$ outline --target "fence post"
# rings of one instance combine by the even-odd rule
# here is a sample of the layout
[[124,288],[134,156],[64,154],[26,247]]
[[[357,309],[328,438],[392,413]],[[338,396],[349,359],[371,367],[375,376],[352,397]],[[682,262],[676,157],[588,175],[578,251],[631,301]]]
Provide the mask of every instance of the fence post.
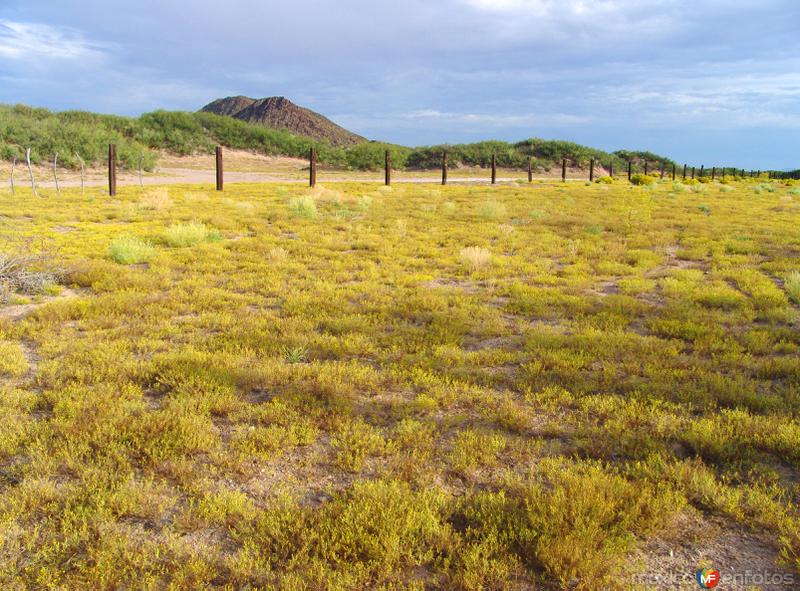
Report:
[[316,184],[316,151],[315,147],[311,147],[309,154],[309,185],[312,189]]
[[665,167],[663,161],[660,166],[660,179],[662,179],[663,180],[665,172]]
[[648,173],[648,162],[646,159],[644,162],[644,174],[647,175]]
[[695,178],[695,172],[696,170],[694,166],[693,165],[692,170],[691,177],[693,181]]
[[60,193],[60,189],[57,174],[57,172],[58,152],[56,151],[54,156],[53,167],[53,172],[55,184],[56,189],[57,193]]
[[594,181],[594,160],[592,157],[590,160],[590,168],[589,181],[592,182]]
[[448,175],[447,171],[448,163],[448,154],[446,150],[442,154],[442,186],[447,185]]
[[108,174],[109,196],[115,196],[116,194],[117,181],[116,174],[116,144],[109,144],[108,151]]
[[492,152],[491,161],[491,184],[496,184],[496,154]]
[[222,146],[217,146],[215,151],[216,173],[216,191],[223,191],[224,185],[223,153]]
[[716,177],[716,168],[714,167],[712,167],[712,181],[714,181]]
[[385,152],[385,185],[390,187],[391,183],[391,158],[390,151],[387,149]]
[[699,175],[700,178],[703,178],[704,174],[704,165],[701,165]]
[[532,176],[532,159],[529,155],[527,163],[528,167],[528,182],[531,183],[533,179]]
[[609,165],[609,175],[613,180],[614,175],[613,162],[610,162]]
[[744,169],[741,169],[741,176],[744,177]]
[[562,182],[566,182],[567,168],[567,162],[566,158],[562,158]]
[[687,166],[688,165],[684,164],[683,171],[683,177],[682,175],[683,180],[686,180],[687,176]]
[[672,168],[672,181],[674,182],[676,179],[676,164],[673,163]]
[[628,169],[627,174],[629,183],[632,179],[632,161],[629,160],[628,163]]

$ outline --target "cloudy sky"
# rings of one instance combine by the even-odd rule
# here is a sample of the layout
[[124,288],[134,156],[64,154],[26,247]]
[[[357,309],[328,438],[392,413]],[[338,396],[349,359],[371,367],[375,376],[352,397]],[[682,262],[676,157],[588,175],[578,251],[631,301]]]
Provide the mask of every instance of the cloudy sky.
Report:
[[284,95],[369,138],[415,145],[493,139],[518,140],[533,136],[571,140],[606,149],[648,149],[684,162],[762,168],[800,168],[800,2],[796,0],[407,0],[308,0],[301,2],[259,0],[0,0],[0,102],[134,115],[157,108],[195,110],[216,97],[240,94],[256,97]]

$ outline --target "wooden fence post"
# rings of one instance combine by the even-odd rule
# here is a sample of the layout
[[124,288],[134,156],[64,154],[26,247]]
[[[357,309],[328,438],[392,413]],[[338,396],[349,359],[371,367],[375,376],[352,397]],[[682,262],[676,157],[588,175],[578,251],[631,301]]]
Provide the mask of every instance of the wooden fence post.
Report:
[[85,162],[76,151],[75,155],[78,160],[80,164],[80,168],[81,190],[81,194],[84,195],[84,188],[85,166]]
[[592,182],[594,181],[594,160],[592,157],[590,160],[590,168],[589,181]]
[[529,155],[527,162],[528,168],[528,182],[531,183],[533,179],[532,176],[532,159]]
[[314,188],[316,184],[316,160],[317,156],[315,147],[311,147],[309,154],[309,187]]
[[31,153],[31,149],[26,147],[26,161],[29,172],[32,190],[33,194],[38,197],[38,193],[36,189],[35,180],[32,168],[30,155]]
[[687,166],[688,165],[684,164],[683,171],[683,177],[682,175],[683,180],[686,180],[687,176]]
[[223,191],[224,187],[224,175],[223,152],[222,146],[217,146],[215,151],[216,173],[216,191]]
[[741,176],[744,177],[744,169],[741,169]]
[[676,179],[676,164],[673,163],[672,168],[672,181],[674,182]]
[[660,179],[662,179],[663,180],[665,172],[665,167],[663,161],[660,166]]
[[115,196],[116,194],[117,183],[116,172],[116,144],[109,144],[108,151],[108,178],[109,196]]
[[714,167],[712,167],[712,181],[714,181],[716,177],[716,168]]
[[703,178],[704,174],[704,165],[701,165],[699,176],[701,178]]
[[562,182],[566,182],[567,170],[567,162],[566,158],[562,158]]
[[614,175],[613,162],[610,162],[609,165],[609,175],[613,180]]
[[692,168],[691,178],[694,180],[695,178],[695,170],[696,170],[694,166]]
[[648,173],[648,162],[646,159],[644,162],[644,174],[647,175]]
[[388,149],[385,152],[385,186],[391,186],[391,155]]
[[491,161],[491,184],[496,184],[496,154],[492,152]]
[[447,172],[448,164],[448,154],[446,150],[442,154],[442,186],[447,185],[448,177],[448,170]]
[[53,167],[53,172],[55,185],[57,193],[60,193],[60,189],[57,174],[57,172],[58,152],[56,151],[54,156]]
[[632,162],[630,159],[628,162],[628,181],[630,182],[632,179]]

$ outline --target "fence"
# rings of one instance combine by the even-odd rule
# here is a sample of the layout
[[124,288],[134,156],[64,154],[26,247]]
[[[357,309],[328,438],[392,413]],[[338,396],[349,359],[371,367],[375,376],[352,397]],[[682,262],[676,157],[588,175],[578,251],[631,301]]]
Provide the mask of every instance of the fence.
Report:
[[[117,157],[115,144],[108,144],[108,191],[110,196],[116,195],[117,185]],[[760,178],[763,174],[761,170],[755,171],[722,166],[719,170],[719,175],[723,181],[729,176],[744,178]],[[216,191],[224,191],[223,146],[217,146],[215,150],[215,167]],[[317,180],[317,152],[313,146],[309,152],[309,187],[315,187]],[[800,170],[792,172],[766,171],[768,180],[784,180],[791,179],[800,180]],[[387,187],[392,183],[391,151],[385,150],[384,182]],[[441,185],[447,185],[449,164],[447,150],[441,153]],[[713,182],[718,177],[718,168],[712,166],[710,176],[704,165],[700,165],[699,178],[710,177]],[[497,184],[497,162],[496,153],[491,155],[491,169],[490,184]],[[596,161],[592,157],[589,163],[588,179],[590,183],[595,181]],[[567,182],[568,159],[563,158],[561,165],[561,182]],[[28,150],[26,160],[30,175],[32,189],[36,195],[35,183]],[[533,182],[532,157],[527,158],[527,179],[529,183]],[[53,174],[57,191],[59,186],[56,167],[58,155],[56,152],[53,164]],[[629,160],[627,168],[627,181],[633,181],[633,162]],[[13,159],[11,170],[11,189],[13,194],[15,190],[14,175],[16,159]],[[677,180],[678,174],[676,165],[672,164],[671,177],[673,181]],[[662,161],[659,172],[660,178],[664,179],[667,172]],[[688,173],[688,166],[684,163],[681,178],[686,181]],[[649,175],[649,163],[646,159],[643,164],[644,175]],[[698,179],[696,167],[692,167],[690,179]],[[614,178],[613,163],[609,163],[608,176]],[[81,163],[81,186],[83,189],[83,160],[76,154]],[[141,185],[141,167],[139,173]]]

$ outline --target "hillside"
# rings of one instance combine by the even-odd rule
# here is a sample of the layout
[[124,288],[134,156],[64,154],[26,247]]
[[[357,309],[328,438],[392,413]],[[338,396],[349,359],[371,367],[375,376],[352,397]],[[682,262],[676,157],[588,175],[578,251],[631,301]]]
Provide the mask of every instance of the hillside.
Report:
[[272,97],[257,99],[241,96],[218,99],[203,107],[201,111],[235,118],[249,123],[286,131],[294,134],[329,143],[334,146],[347,147],[366,142],[366,139],[343,128],[322,115],[297,105],[283,97]]
[[[493,152],[500,167],[526,169],[528,156],[532,158],[535,172],[559,168],[563,157],[575,168],[587,168],[592,157],[601,169],[613,164],[615,171],[623,171],[629,157],[633,162],[635,172],[642,171],[645,158],[653,171],[663,164],[670,166],[670,159],[647,152],[607,152],[571,142],[533,138],[519,142],[487,141],[465,144],[447,144],[415,148],[377,142],[361,142],[347,147],[244,121],[234,117],[204,111],[192,113],[186,112],[154,111],[135,118],[76,111],[55,112],[23,105],[0,105],[0,161],[22,160],[28,146],[34,165],[51,162],[55,153],[59,154],[59,165],[69,168],[78,167],[77,153],[90,165],[103,163],[109,143],[116,143],[119,162],[124,168],[137,169],[142,155],[146,171],[154,169],[161,151],[176,155],[211,154],[216,145],[271,156],[306,158],[310,148],[315,145],[321,165],[341,169],[376,170],[383,166],[385,149],[391,150],[393,167],[421,170],[439,168],[443,150],[449,151],[449,166],[489,166]],[[255,105],[245,106],[237,99],[216,105],[220,112],[256,111]]]

